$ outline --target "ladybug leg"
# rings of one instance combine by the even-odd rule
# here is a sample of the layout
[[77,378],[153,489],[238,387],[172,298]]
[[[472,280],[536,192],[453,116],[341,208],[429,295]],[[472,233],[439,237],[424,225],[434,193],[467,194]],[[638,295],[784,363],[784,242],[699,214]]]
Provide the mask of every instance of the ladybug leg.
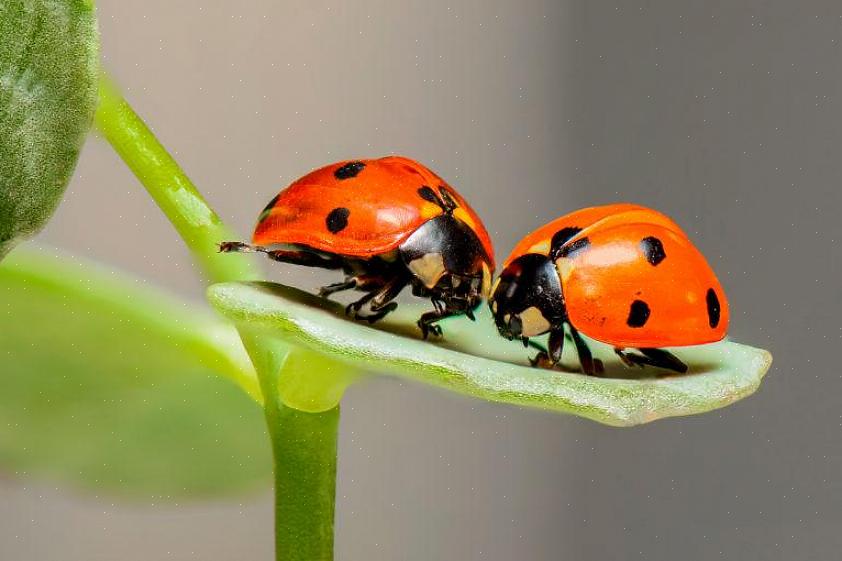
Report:
[[271,250],[265,247],[247,244],[242,242],[223,242],[219,244],[219,252],[263,253],[265,253],[270,259],[281,262],[299,265],[332,269],[342,268],[342,260],[332,256],[323,256],[313,252],[290,250]]
[[599,375],[604,373],[604,367],[601,360],[593,358],[591,351],[587,344],[571,323],[570,328],[571,336],[575,345],[583,373],[587,375]]
[[642,364],[633,360],[630,353],[625,352],[621,347],[615,347],[614,351],[624,364],[626,367],[631,368],[638,366],[642,367]]
[[421,329],[423,338],[427,339],[430,334],[437,336],[441,336],[443,332],[440,326],[435,323],[449,317],[463,314],[465,311],[448,308],[444,304],[433,299],[432,300],[435,310],[422,314],[417,323],[418,327]]
[[346,315],[356,317],[358,312],[371,300],[377,295],[378,291],[370,291],[363,296],[359,299],[347,305],[345,311]]
[[561,360],[565,337],[563,326],[562,328],[555,328],[550,331],[547,350],[540,350],[538,354],[532,359],[530,359],[530,365],[551,369]]
[[233,252],[253,252],[257,250],[252,246],[243,242],[233,241],[229,241],[227,242],[222,242],[218,244],[218,250],[220,253]]
[[[346,309],[346,313],[353,316],[356,319],[363,320],[373,323],[379,320],[397,308],[398,304],[392,301],[403,289],[409,281],[404,277],[395,277],[379,289],[371,291],[357,301],[349,305]],[[367,314],[360,314],[359,311],[370,301],[369,310],[373,313]]]
[[396,309],[398,305],[396,302],[390,302],[382,308],[375,313],[364,315],[359,315],[355,316],[355,319],[362,320],[366,321],[370,323],[374,323],[378,321]]
[[640,348],[640,352],[649,359],[651,365],[681,373],[686,373],[688,369],[687,365],[677,357],[671,353],[662,349],[654,348]]
[[255,245],[255,250],[265,253],[271,259],[280,262],[312,267],[316,267],[328,269],[337,269],[342,267],[342,260],[331,257],[324,257],[316,253],[305,251],[283,250],[269,250]]
[[374,313],[363,318],[371,323],[377,321],[398,307],[398,303],[393,301],[409,282],[408,278],[402,278],[398,277],[386,284],[381,290],[377,292],[371,303],[370,310]]
[[440,336],[442,335],[442,328],[434,323],[448,316],[446,316],[438,311],[431,311],[422,314],[417,323],[418,326],[421,330],[423,339],[427,339],[429,335]]
[[688,369],[687,365],[671,353],[662,349],[652,348],[639,348],[640,354],[625,352],[619,348],[614,350],[627,366],[638,366],[642,367],[646,365],[674,371],[680,373],[686,373]]
[[343,281],[327,285],[320,288],[318,292],[318,296],[326,298],[329,297],[333,294],[339,292],[356,288],[358,281],[356,277],[350,277]]

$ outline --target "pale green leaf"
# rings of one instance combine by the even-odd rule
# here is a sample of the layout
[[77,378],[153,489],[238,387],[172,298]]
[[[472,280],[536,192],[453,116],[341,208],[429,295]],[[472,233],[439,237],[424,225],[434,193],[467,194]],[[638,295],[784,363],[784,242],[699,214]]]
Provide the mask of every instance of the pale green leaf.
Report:
[[[528,357],[536,352],[499,337],[485,307],[473,323],[466,318],[455,318],[442,323],[445,334],[442,340],[421,341],[415,322],[422,309],[415,305],[401,305],[397,311],[373,327],[346,319],[340,305],[292,288],[270,283],[225,283],[212,286],[208,294],[213,305],[230,319],[346,364],[351,368],[388,373],[432,384],[478,398],[529,406],[573,414],[611,425],[628,426],[672,416],[695,414],[726,406],[755,392],[771,363],[771,355],[763,350],[729,342],[672,350],[691,367],[689,374],[642,379],[625,379],[588,377],[577,373],[543,370],[528,366]],[[634,376],[664,374],[655,370],[625,369],[609,347],[592,342],[595,355],[603,360],[610,376]],[[568,343],[564,363],[571,369],[575,361]]]

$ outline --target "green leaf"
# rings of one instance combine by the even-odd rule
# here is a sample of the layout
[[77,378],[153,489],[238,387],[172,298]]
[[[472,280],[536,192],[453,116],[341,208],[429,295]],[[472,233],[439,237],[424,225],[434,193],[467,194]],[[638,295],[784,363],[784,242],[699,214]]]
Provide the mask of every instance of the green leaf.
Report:
[[[208,294],[213,306],[235,322],[273,334],[291,344],[320,353],[332,360],[344,362],[354,369],[367,369],[418,380],[482,399],[536,407],[573,414],[610,425],[630,426],[672,416],[695,414],[726,406],[755,392],[771,362],[771,355],[763,350],[729,342],[672,350],[691,367],[687,375],[643,379],[596,378],[574,373],[543,370],[528,366],[527,358],[535,352],[499,336],[484,306],[475,323],[465,318],[456,318],[443,322],[444,338],[437,341],[421,341],[415,322],[422,309],[417,305],[403,305],[374,328],[345,318],[341,305],[286,286],[266,283],[224,283],[211,286]],[[625,369],[608,346],[591,341],[594,354],[605,362],[606,370],[612,376],[639,376],[647,371]],[[573,368],[572,345],[566,345],[564,363]]]
[[19,241],[40,230],[55,210],[74,169],[80,150],[91,124],[96,102],[98,36],[93,2],[89,0],[4,0],[0,5],[0,259]]
[[17,249],[0,266],[0,466],[15,473],[56,479],[85,487],[124,495],[149,497],[212,496],[262,488],[271,479],[271,454],[261,408],[246,393],[260,399],[256,378],[235,330],[208,311],[145,287],[142,281],[119,276],[95,266],[45,252],[34,254]]

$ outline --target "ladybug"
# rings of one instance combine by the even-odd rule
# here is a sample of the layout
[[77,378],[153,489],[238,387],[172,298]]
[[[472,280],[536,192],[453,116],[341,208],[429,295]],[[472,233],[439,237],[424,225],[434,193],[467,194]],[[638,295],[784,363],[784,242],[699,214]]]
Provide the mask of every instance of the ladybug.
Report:
[[414,295],[430,299],[435,310],[422,314],[417,323],[425,339],[430,334],[441,335],[441,328],[435,323],[447,317],[463,314],[473,320],[475,310],[488,295],[494,268],[493,250],[489,235],[476,213],[456,191],[430,169],[406,157],[391,156],[378,159],[344,161],[320,168],[295,181],[273,198],[259,216],[251,245],[240,242],[223,242],[219,251],[262,252],[275,261],[344,271],[345,280],[321,288],[318,294],[324,298],[341,291],[356,289],[366,294],[346,307],[346,314],[373,323],[397,308],[394,298],[409,284]]
[[549,333],[547,349],[542,349],[531,364],[552,368],[560,361],[567,325],[583,372],[590,375],[603,373],[603,364],[594,358],[580,333],[612,346],[626,366],[653,366],[684,373],[688,367],[675,356],[661,347],[696,345],[720,340],[726,335],[729,319],[729,308],[722,287],[705,259],[675,222],[657,211],[638,205],[622,203],[582,209],[559,218],[533,232],[520,241],[503,265],[503,270],[494,285],[489,303],[499,334],[510,339],[519,338],[528,346],[529,338]]

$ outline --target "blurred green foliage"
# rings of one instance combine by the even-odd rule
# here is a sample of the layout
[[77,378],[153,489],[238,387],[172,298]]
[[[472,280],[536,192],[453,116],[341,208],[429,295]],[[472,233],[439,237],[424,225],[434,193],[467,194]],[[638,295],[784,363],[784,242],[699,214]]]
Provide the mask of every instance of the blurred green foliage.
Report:
[[73,172],[81,148],[91,124],[96,102],[96,85],[98,70],[98,35],[93,3],[85,0],[3,0],[0,4],[0,260],[19,241],[41,229],[55,209]]
[[231,380],[259,396],[253,372],[235,331],[205,310],[144,287],[142,282],[47,252],[32,253],[16,250],[0,266],[0,467],[19,475],[37,475],[112,494],[142,498],[209,497],[268,487],[271,476],[271,454],[261,407]]

